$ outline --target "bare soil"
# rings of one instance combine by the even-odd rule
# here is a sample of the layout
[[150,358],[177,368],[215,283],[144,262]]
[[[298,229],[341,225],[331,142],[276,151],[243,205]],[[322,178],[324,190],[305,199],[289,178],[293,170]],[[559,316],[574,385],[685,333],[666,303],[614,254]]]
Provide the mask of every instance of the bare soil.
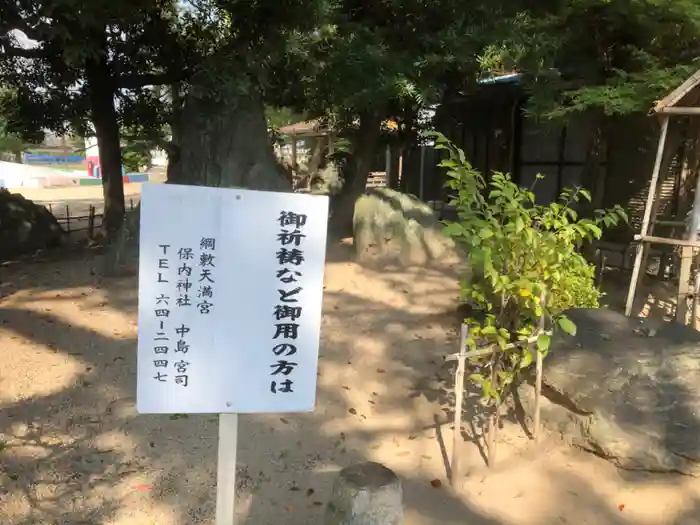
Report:
[[[623,525],[695,525],[700,523],[700,481],[689,477],[620,471],[606,461],[569,447],[550,435],[539,446],[528,440],[521,426],[507,420],[500,434],[499,461],[494,469],[485,468],[480,432],[472,427],[473,406],[466,404],[462,446],[463,468],[458,485],[448,486],[448,460],[452,444],[452,370],[441,358],[457,349],[456,277],[450,268],[375,271],[351,262],[351,246],[343,243],[328,250],[317,407],[311,414],[257,415],[240,417],[238,523],[281,525],[320,523],[335,474],[346,465],[369,460],[378,461],[397,471],[403,482],[407,525]],[[95,275],[100,263],[97,251],[64,251],[59,258],[19,262],[0,267],[0,490],[0,525],[181,525],[214,523],[217,419],[210,416],[141,416],[135,412],[136,275],[102,281]],[[610,306],[624,301],[612,280]],[[643,296],[637,309],[642,313],[647,302]]]
[[[518,425],[507,421],[501,435],[498,466],[488,470],[468,424],[463,443],[464,469],[459,486],[450,489],[447,479],[446,455],[451,448],[451,372],[441,357],[456,350],[455,277],[448,269],[389,271],[377,272],[348,261],[350,248],[344,244],[330,250],[327,269],[317,410],[310,414],[242,416],[239,461],[239,522],[261,524],[320,523],[335,473],[344,466],[367,460],[380,461],[400,474],[405,488],[406,524],[534,525],[567,523],[584,524],[690,525],[700,523],[700,484],[691,478],[622,472],[603,460],[568,447],[551,437],[536,447]],[[4,358],[0,363],[0,521],[3,525],[56,524],[162,525],[213,523],[217,422],[212,416],[140,416],[135,409],[136,276],[100,281],[94,274],[100,263],[95,252],[82,252],[56,260],[16,263],[0,269],[0,346]]]

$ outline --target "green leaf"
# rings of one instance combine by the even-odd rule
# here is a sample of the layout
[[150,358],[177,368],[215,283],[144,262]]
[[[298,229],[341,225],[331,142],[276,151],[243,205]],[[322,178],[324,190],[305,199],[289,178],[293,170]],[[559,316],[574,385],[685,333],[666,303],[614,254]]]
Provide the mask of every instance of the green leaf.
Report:
[[482,239],[487,239],[493,236],[494,232],[491,230],[487,228],[482,228],[479,233],[479,237]]
[[446,236],[453,237],[462,235],[464,232],[464,228],[462,224],[457,222],[451,222],[447,223],[443,229],[443,232]]
[[550,346],[551,340],[550,336],[546,334],[540,334],[537,340],[537,346],[539,351],[543,353],[547,352]]
[[577,332],[577,328],[575,324],[566,316],[560,316],[557,322],[560,328],[566,333],[572,336],[575,336]]

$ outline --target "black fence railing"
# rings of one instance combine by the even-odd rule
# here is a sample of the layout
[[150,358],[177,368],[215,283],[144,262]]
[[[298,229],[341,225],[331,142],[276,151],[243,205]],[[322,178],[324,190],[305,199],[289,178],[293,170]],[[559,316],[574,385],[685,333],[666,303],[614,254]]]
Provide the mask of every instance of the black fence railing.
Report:
[[[83,211],[78,213],[72,212],[70,205],[56,206],[49,204],[46,206],[69,236],[84,233],[90,239],[94,238],[96,230],[102,227],[103,212],[98,213],[97,208],[93,205],[88,205],[87,212]],[[133,211],[135,204],[134,199],[129,199],[127,207],[128,211]]]

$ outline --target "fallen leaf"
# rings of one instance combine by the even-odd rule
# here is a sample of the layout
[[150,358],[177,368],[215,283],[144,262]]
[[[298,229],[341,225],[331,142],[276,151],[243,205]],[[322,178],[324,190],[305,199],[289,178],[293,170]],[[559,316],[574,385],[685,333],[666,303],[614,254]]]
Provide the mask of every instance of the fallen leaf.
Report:
[[152,490],[152,485],[143,483],[142,484],[138,484],[134,486],[134,489],[141,492],[147,492]]
[[318,501],[314,501],[312,505],[315,506],[323,506],[323,502]]
[[299,491],[300,489],[300,488],[296,486],[293,486],[288,489],[291,491]]
[[420,456],[424,459],[430,460],[433,458],[429,455],[422,455]]
[[618,506],[618,510],[622,512],[625,507],[625,504],[619,504]]
[[368,403],[373,405],[377,404],[373,401],[371,400],[368,400]]
[[284,424],[289,424],[289,421],[284,418],[280,418],[280,421]]
[[430,485],[434,488],[439,488],[442,486],[442,482],[438,479],[432,479],[434,480],[430,481]]
[[307,497],[311,496],[316,491],[312,488],[308,488],[306,492]]
[[414,440],[417,439],[417,436],[413,435],[411,435],[407,438],[410,440]]
[[377,368],[377,373],[382,374],[386,372],[385,370],[381,368]]
[[350,390],[351,389],[347,386],[345,385],[342,385],[342,388],[346,390]]
[[356,409],[352,408],[350,408],[349,410],[349,414],[350,413],[354,415],[357,415],[357,413]]
[[296,510],[296,507],[292,505],[288,505],[290,506],[286,506],[285,509],[289,511],[293,511]]

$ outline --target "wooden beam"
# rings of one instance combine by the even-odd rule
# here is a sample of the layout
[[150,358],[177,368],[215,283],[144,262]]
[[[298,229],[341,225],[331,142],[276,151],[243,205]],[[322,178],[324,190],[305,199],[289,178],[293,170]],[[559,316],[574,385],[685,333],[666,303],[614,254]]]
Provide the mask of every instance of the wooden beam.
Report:
[[655,225],[662,226],[681,226],[685,227],[686,225],[685,221],[665,220],[657,220],[656,222],[655,220]]
[[658,114],[668,115],[691,116],[695,115],[698,116],[700,115],[700,107],[665,107],[658,110]]
[[[462,354],[467,358],[480,357],[491,354],[499,345],[493,344],[476,350]],[[528,345],[537,341],[539,334],[530,337],[526,339],[505,345],[504,350],[511,349],[520,346]],[[452,361],[457,360],[463,355],[459,353],[454,354],[450,354],[444,357],[444,361]],[[553,332],[551,330],[542,332],[543,334],[551,336]]]
[[653,244],[659,244],[695,248],[700,248],[700,241],[695,240],[683,239],[673,239],[661,237],[651,236],[647,236],[635,235],[635,240],[640,240],[644,243]]
[[[645,206],[645,210],[641,227],[641,239],[647,235],[653,205],[655,196],[668,133],[669,123],[669,116],[662,116],[661,130],[653,172]],[[644,248],[643,242],[636,247],[635,261],[631,278],[626,302],[625,315],[630,317],[632,310],[638,281],[640,274]]]

